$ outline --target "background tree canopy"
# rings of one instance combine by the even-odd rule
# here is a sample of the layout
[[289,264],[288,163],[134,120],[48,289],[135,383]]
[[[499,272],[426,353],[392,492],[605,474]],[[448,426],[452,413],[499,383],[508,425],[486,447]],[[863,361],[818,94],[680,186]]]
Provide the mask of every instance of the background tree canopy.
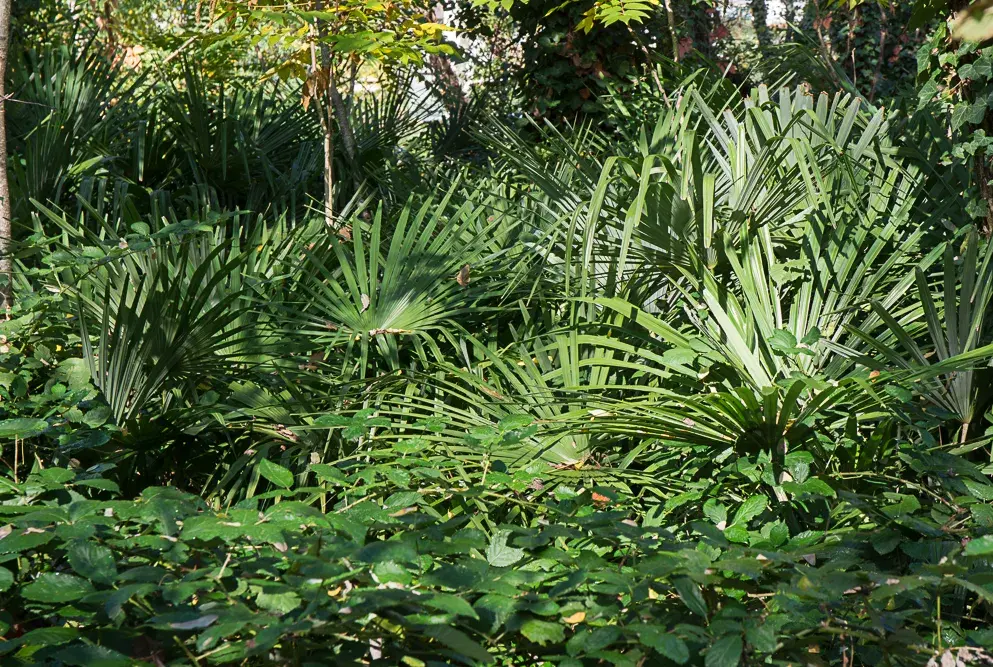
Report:
[[0,136],[6,140],[0,188],[0,504],[0,662],[4,665],[501,665],[506,666],[993,665],[993,4],[980,1],[687,0],[230,2],[0,0],[0,57]]

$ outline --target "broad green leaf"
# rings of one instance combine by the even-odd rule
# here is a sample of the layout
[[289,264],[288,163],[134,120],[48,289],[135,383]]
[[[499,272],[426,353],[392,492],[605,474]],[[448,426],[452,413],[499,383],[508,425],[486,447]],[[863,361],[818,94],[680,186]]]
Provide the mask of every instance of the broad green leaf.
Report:
[[706,618],[708,613],[708,609],[700,588],[697,583],[686,577],[677,577],[673,579],[673,585],[680,597],[689,609],[700,616]]
[[288,469],[267,459],[260,459],[258,466],[258,470],[260,475],[274,484],[285,489],[290,488],[293,484],[293,475]]
[[111,416],[111,409],[107,406],[98,406],[86,412],[83,418],[83,423],[93,428],[97,428],[106,423]]
[[47,421],[35,418],[14,418],[0,421],[0,438],[29,438],[37,435],[45,431],[49,425]]
[[521,627],[521,633],[530,640],[542,646],[552,643],[558,643],[563,641],[565,636],[563,626],[558,623],[531,619],[524,622]]
[[258,594],[256,601],[260,608],[270,611],[278,615],[282,615],[290,612],[299,607],[301,603],[301,599],[298,594],[292,591],[288,591],[279,593],[268,593],[263,591]]
[[425,634],[433,638],[459,654],[472,660],[486,664],[493,662],[493,657],[477,642],[464,633],[451,627],[441,626],[432,626],[425,629]]
[[68,559],[76,573],[85,578],[100,583],[109,584],[115,581],[117,574],[117,569],[112,552],[108,548],[88,542],[77,541],[72,544],[68,550]]
[[432,608],[437,609],[450,613],[477,619],[479,618],[476,612],[468,602],[457,596],[448,594],[436,593],[427,598],[423,601],[424,605]]
[[661,655],[678,664],[682,665],[688,663],[690,655],[689,649],[683,640],[663,628],[652,626],[636,626],[635,629],[642,644],[650,647]]
[[762,513],[766,509],[768,502],[767,496],[751,496],[744,501],[735,514],[732,524],[747,527],[747,523]]
[[21,594],[25,598],[29,600],[47,603],[71,602],[93,592],[93,587],[89,582],[76,576],[63,573],[43,573],[36,580],[24,587]]
[[743,642],[741,636],[737,635],[727,635],[714,642],[707,651],[705,658],[705,667],[736,667],[740,662],[743,651]]
[[327,481],[339,484],[344,484],[347,480],[347,476],[335,466],[324,464],[311,464],[309,468],[320,480]]
[[79,637],[79,632],[77,629],[68,627],[50,627],[46,628],[39,628],[25,633],[19,640],[24,644],[30,646],[53,646],[67,643]]
[[77,644],[58,652],[58,657],[64,664],[82,667],[127,667],[135,663],[132,659],[105,646]]
[[486,553],[486,557],[489,564],[495,567],[507,567],[513,565],[522,559],[525,553],[522,549],[511,547],[506,544],[512,533],[509,531],[500,531],[494,534],[488,547]]
[[[32,528],[14,529],[0,539],[0,553],[14,553],[36,548],[51,541],[54,537],[54,531]],[[0,535],[5,534],[0,531]]]
[[981,537],[975,538],[969,541],[965,546],[964,553],[969,556],[987,556],[993,554],[993,536],[987,535]]

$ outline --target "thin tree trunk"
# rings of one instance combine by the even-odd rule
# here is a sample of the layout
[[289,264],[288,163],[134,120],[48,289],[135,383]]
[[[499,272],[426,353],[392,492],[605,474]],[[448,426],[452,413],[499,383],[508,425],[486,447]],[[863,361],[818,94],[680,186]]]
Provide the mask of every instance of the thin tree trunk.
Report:
[[[324,39],[326,35],[326,22],[322,20],[317,20],[318,36],[321,42],[321,51],[322,67],[328,71],[329,78],[328,89],[332,108],[337,120],[346,156],[354,171],[357,152],[357,145],[351,125],[347,107],[338,89],[332,65],[330,50]],[[323,11],[324,4],[323,0],[316,0],[316,11]],[[358,183],[357,174],[353,173],[353,177]]]
[[675,14],[672,8],[672,4],[673,0],[663,0],[668,26],[668,31],[670,36],[673,52],[673,58],[677,63],[680,59],[679,50],[679,42],[676,31],[675,22],[676,24]]
[[[337,84],[332,72],[329,85],[329,92],[331,100],[331,104],[338,122],[339,129],[341,134],[343,146],[347,157],[354,170],[357,154],[357,144],[350,121],[347,107],[337,87]],[[358,182],[358,174],[353,173],[353,177]]]
[[0,284],[0,308],[9,317],[12,301],[12,282],[13,278],[11,252],[12,234],[12,218],[9,186],[7,172],[6,121],[5,117],[6,103],[6,92],[5,88],[11,17],[11,0],[0,0]]
[[337,232],[337,225],[334,219],[333,190],[334,171],[333,167],[334,153],[333,133],[332,120],[323,103],[319,105],[318,112],[321,117],[321,123],[323,134],[324,164],[324,215],[327,226]]
[[645,57],[646,63],[646,67],[659,92],[668,104],[669,102],[666,92],[655,68],[655,64],[652,59],[650,51],[628,23],[627,28],[632,38],[639,47]]
[[887,38],[887,27],[884,19],[880,34],[878,53],[878,60],[876,65],[871,88],[869,92],[868,99],[870,103],[874,101],[875,94],[882,75],[882,64],[885,58],[885,49]]
[[333,168],[334,149],[333,138],[333,120],[328,106],[325,88],[328,84],[327,79],[323,74],[325,70],[318,68],[316,47],[311,43],[311,64],[312,72],[310,78],[304,83],[304,95],[303,104],[305,111],[312,100],[322,129],[324,162],[323,169],[323,184],[324,188],[323,205],[323,214],[327,227],[332,230],[338,230],[334,219],[333,192],[334,173]]

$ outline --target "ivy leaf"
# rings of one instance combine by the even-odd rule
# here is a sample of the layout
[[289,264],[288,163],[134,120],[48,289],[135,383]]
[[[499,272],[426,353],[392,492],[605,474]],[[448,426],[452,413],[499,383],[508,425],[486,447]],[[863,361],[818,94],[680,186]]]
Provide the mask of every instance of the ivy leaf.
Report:
[[511,531],[500,531],[494,534],[486,553],[487,560],[493,567],[505,567],[513,565],[522,559],[525,553],[522,549],[514,548],[507,545],[507,541],[511,534]]
[[259,474],[266,479],[280,487],[287,489],[291,487],[293,483],[293,475],[288,469],[267,459],[260,459],[258,466]]

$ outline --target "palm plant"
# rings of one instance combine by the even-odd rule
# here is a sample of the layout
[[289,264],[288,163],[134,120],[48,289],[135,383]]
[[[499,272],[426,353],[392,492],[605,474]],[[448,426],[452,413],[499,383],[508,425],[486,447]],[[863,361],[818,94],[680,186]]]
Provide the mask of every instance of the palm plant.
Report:
[[26,51],[22,61],[11,66],[12,86],[22,103],[11,106],[8,123],[11,152],[17,156],[11,163],[11,181],[14,218],[25,224],[31,212],[30,199],[64,205],[67,197],[85,176],[112,168],[113,160],[125,150],[124,142],[134,121],[132,110],[133,96],[141,81],[126,81],[95,49],[62,47],[40,53]]
[[494,296],[493,287],[480,278],[490,254],[482,241],[499,223],[479,222],[484,212],[468,202],[457,209],[450,206],[451,192],[439,201],[429,200],[417,208],[411,200],[392,222],[380,206],[373,215],[366,210],[354,214],[349,223],[351,241],[324,231],[311,238],[301,257],[305,270],[298,272],[291,288],[292,304],[285,317],[286,331],[303,337],[311,351],[323,350],[329,361],[338,364],[340,378],[371,377],[378,371],[398,371],[414,360],[444,359],[440,344],[454,345],[463,329],[459,320]]
[[[974,353],[990,341],[985,325],[993,294],[993,246],[981,240],[975,228],[969,227],[960,232],[955,243],[950,241],[938,246],[933,253],[944,255],[939,274],[940,288],[936,299],[927,275],[922,267],[915,268],[918,301],[900,321],[894,317],[887,304],[874,300],[871,308],[887,328],[883,335],[872,335],[863,327],[851,326],[851,331],[880,358],[861,358],[863,363],[878,370],[888,367],[918,371],[925,370],[954,358]],[[960,367],[938,378],[926,378],[917,389],[931,405],[950,414],[959,426],[958,440],[965,443],[977,414],[992,396],[977,382],[983,371],[970,367]],[[926,339],[916,334],[920,319],[926,324]]]
[[240,207],[263,213],[275,205],[279,210],[298,211],[309,203],[306,195],[315,185],[321,166],[318,126],[297,103],[287,97],[277,85],[263,85],[250,89],[239,83],[212,82],[202,71],[187,63],[181,82],[166,82],[159,87],[156,103],[161,115],[156,119],[165,126],[171,144],[164,148],[185,174],[184,180],[210,189],[221,207],[235,209]]
[[[83,358],[122,436],[109,445],[118,453],[119,462],[147,476],[151,470],[163,470],[162,458],[177,456],[186,449],[188,471],[197,457],[225,456],[224,447],[211,453],[217,435],[230,446],[230,432],[211,428],[218,423],[209,415],[226,410],[216,404],[220,395],[229,393],[228,384],[265,378],[276,361],[267,308],[278,300],[281,267],[296,250],[296,236],[284,226],[242,225],[238,219],[204,210],[201,219],[157,223],[105,217],[92,207],[81,221],[73,221],[39,204],[38,208],[62,233],[51,238],[53,257],[57,257],[51,288],[72,296],[79,323]],[[216,470],[216,459],[207,469]]]

